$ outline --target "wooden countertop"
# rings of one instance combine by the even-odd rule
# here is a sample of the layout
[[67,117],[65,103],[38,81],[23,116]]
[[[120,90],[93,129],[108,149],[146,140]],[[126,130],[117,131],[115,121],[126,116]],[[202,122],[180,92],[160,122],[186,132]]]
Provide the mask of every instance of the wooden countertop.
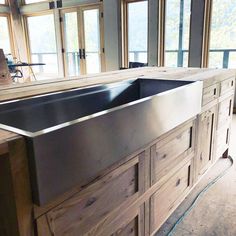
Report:
[[0,87],[0,101],[4,101],[16,99],[38,95],[47,93],[61,91],[81,87],[94,85],[98,84],[115,82],[124,80],[129,79],[142,77],[159,79],[157,78],[180,80],[178,79],[187,80],[194,80],[192,81],[200,80],[204,81],[204,86],[206,87],[210,84],[223,80],[235,75],[235,70],[218,69],[194,68],[178,68],[156,67],[146,67],[142,68],[138,68],[134,69],[122,70],[91,75],[81,76],[75,78],[65,79],[56,79],[52,80],[38,81],[30,82],[22,84],[17,84],[5,85]]
[[[178,68],[156,67],[145,67],[143,68],[139,68],[124,70],[114,71],[91,75],[81,76],[75,78],[69,79],[58,79],[41,81],[37,81],[19,84],[4,85],[0,87],[0,101],[4,101],[11,100],[33,96],[52,92],[56,92],[81,87],[94,85],[99,84],[115,82],[129,79],[142,78],[164,79],[177,80],[188,80],[195,81],[200,80],[204,82],[204,88],[212,84],[236,75],[236,70],[219,69],[193,68]],[[10,138],[15,138],[19,135],[6,131],[0,130],[0,144]]]

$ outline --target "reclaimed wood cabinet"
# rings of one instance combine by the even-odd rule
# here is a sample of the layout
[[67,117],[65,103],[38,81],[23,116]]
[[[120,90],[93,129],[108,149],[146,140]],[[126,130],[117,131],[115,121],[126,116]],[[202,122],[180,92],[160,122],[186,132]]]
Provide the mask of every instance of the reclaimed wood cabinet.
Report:
[[151,196],[150,201],[150,235],[152,235],[156,232],[169,216],[173,212],[183,199],[189,191],[192,185],[192,174],[191,159],[186,163],[179,169],[176,172],[160,189]]
[[[37,226],[39,235],[45,235],[45,226],[44,221],[48,222],[47,227],[48,225],[47,235],[87,235],[85,234],[94,235],[108,235],[103,233],[105,231],[114,229],[116,224],[120,225],[113,219],[120,214],[120,209],[125,208],[134,202],[144,193],[146,186],[146,159],[150,157],[144,151],[139,154],[116,169],[112,171],[99,180],[90,185],[62,203],[46,212],[45,214],[37,219]],[[116,230],[120,232],[126,231],[135,226],[133,221],[129,223],[131,224],[126,226],[122,225]],[[139,213],[134,213],[135,217],[140,218]]]
[[215,131],[217,114],[217,105],[216,105],[199,115],[198,120],[198,146],[197,159],[196,166],[197,174],[197,178],[203,174],[208,168],[211,165],[213,157]]
[[32,202],[32,193],[28,169],[27,154],[24,137],[16,134],[0,130],[0,207],[0,235],[13,236],[82,236],[145,236],[154,235],[161,226],[189,193],[214,162],[228,150],[232,116],[232,112],[235,82],[235,72],[223,70],[204,70],[188,68],[144,68],[131,71],[114,72],[83,80],[63,81],[63,86],[59,86],[55,81],[49,85],[44,84],[26,86],[24,93],[16,87],[3,90],[0,99],[13,99],[66,89],[76,88],[83,86],[142,77],[189,80],[203,80],[202,110],[198,116],[182,124],[143,147],[106,169],[95,179],[86,186],[78,186],[63,194],[46,205],[38,206]]
[[195,138],[195,120],[191,120],[190,122],[187,122],[171,132],[164,138],[163,138],[152,146],[151,147],[151,185],[162,182],[169,178],[173,173],[171,172],[175,171],[176,166],[183,161],[184,161],[189,154],[194,152]]

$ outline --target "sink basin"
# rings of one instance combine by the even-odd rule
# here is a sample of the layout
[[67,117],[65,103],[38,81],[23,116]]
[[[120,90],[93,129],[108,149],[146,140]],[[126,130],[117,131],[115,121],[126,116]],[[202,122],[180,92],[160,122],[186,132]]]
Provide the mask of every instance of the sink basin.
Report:
[[15,132],[25,136],[29,155],[29,162],[34,202],[39,205],[43,205],[76,186],[83,186],[97,177],[103,170],[148,144],[163,134],[198,114],[201,110],[202,88],[202,82],[143,79],[135,79],[121,82],[82,88],[15,101],[0,104],[0,128]]

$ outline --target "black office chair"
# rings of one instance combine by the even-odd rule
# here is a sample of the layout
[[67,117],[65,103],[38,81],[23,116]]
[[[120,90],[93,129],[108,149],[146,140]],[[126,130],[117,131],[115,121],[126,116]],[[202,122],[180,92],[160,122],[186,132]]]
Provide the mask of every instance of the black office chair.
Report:
[[148,66],[148,63],[133,62],[129,62],[129,68],[135,68]]
[[123,70],[131,68],[136,68],[148,66],[148,63],[133,62],[129,62],[129,68],[124,67],[120,67],[120,70]]

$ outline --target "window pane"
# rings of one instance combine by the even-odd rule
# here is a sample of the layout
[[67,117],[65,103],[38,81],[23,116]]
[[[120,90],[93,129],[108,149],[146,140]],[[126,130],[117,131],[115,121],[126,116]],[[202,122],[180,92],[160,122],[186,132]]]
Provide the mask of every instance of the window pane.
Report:
[[0,0],[0,4],[6,4],[5,0]]
[[166,3],[166,9],[165,32],[165,66],[187,66],[188,64],[189,37],[190,23],[191,0],[167,0]]
[[7,17],[1,16],[0,17],[0,48],[2,48],[3,49],[5,54],[10,54],[11,52],[10,41],[10,37],[8,27],[8,21]]
[[35,3],[39,2],[48,1],[46,0],[25,0],[25,4]]
[[46,66],[39,66],[39,68],[33,67],[35,73],[38,72],[38,79],[43,79],[43,78],[47,79],[47,75],[52,76],[58,75],[58,69],[57,54],[55,34],[54,17],[51,13],[50,15],[37,16],[29,17],[27,18],[28,22],[29,37],[31,53],[32,57],[32,62],[46,63]]
[[147,29],[148,23],[148,2],[146,1],[141,1],[143,2],[138,2],[128,3],[128,43],[129,61],[136,62],[147,63],[147,47],[148,27]]
[[212,14],[211,27],[210,44],[209,63],[209,67],[225,68],[229,67],[231,68],[235,68],[235,63],[231,61],[235,54],[231,55],[234,52],[236,52],[236,29],[235,25],[236,19],[236,13],[235,0],[213,0]]
[[80,69],[79,54],[79,49],[78,30],[78,25],[77,12],[68,12],[70,13],[65,13],[64,18],[64,28],[65,50],[66,59],[67,67],[67,75],[70,76],[75,76],[80,74]]
[[97,9],[93,9],[91,10],[86,10],[82,13],[84,13],[84,27],[85,41],[86,61],[86,71],[88,74],[91,73],[98,73],[101,71],[100,52],[100,37],[99,16],[99,10]]

